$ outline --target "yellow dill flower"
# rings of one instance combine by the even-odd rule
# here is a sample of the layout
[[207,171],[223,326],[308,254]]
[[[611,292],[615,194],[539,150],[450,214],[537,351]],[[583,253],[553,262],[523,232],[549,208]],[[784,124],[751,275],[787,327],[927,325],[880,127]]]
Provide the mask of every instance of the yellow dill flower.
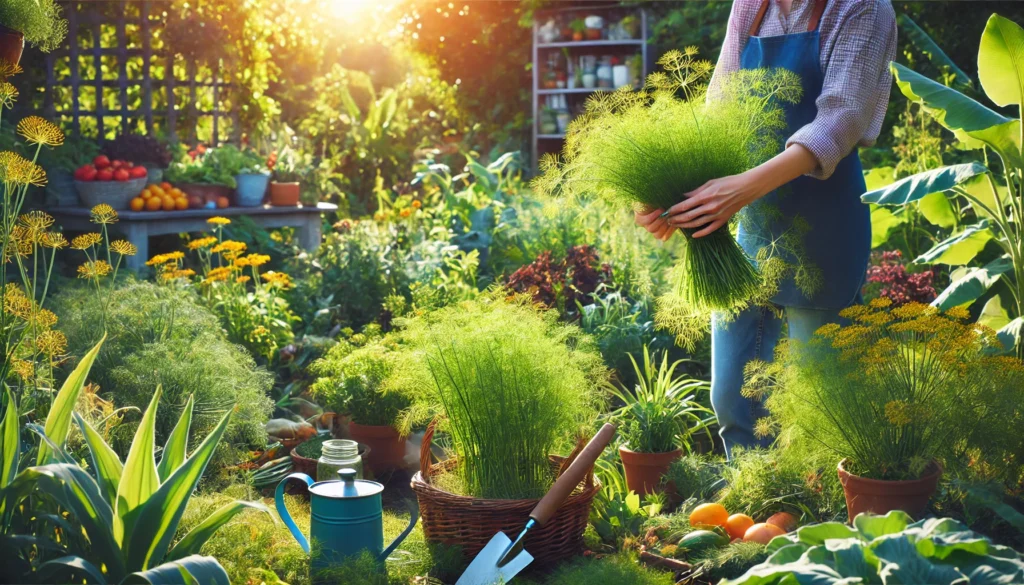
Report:
[[118,221],[118,215],[116,211],[113,207],[107,204],[100,204],[93,207],[90,212],[91,220],[93,223],[102,224],[112,224]]
[[839,324],[835,323],[828,323],[818,328],[814,333],[815,336],[824,337],[831,337],[840,331],[841,328]]
[[938,310],[928,305],[917,302],[911,302],[892,309],[891,314],[898,319],[905,320],[914,319],[921,316],[933,313]]
[[0,154],[0,179],[5,183],[15,185],[27,185],[46,186],[46,175],[44,170],[38,165],[13,152],[5,151]]
[[0,84],[0,107],[9,109],[13,107],[15,101],[19,94],[17,88],[11,83],[3,80]]
[[945,315],[949,318],[957,320],[966,320],[970,318],[970,313],[968,309],[964,307],[956,306],[958,307],[953,307],[945,311]]
[[226,240],[211,249],[211,252],[216,253],[232,252],[236,253],[240,253],[245,251],[247,247],[245,243],[231,240]]
[[125,240],[116,240],[110,244],[111,251],[123,256],[134,256],[138,251],[135,245]]
[[77,270],[79,278],[92,279],[96,279],[104,277],[110,274],[113,271],[111,265],[104,260],[99,260],[95,261],[88,261],[79,266]]
[[33,378],[35,369],[33,363],[29,361],[15,358],[11,360],[11,368],[14,373],[19,376],[22,380],[27,381]]
[[18,217],[18,223],[26,228],[34,231],[43,232],[54,224],[54,218],[45,212],[37,210],[33,210],[23,214]]
[[867,306],[861,305],[855,305],[844,309],[839,312],[840,317],[851,320],[856,320],[860,317],[870,312],[870,310]]
[[4,312],[26,321],[31,318],[33,308],[33,304],[19,287],[13,284],[8,284],[4,290]]
[[890,307],[892,303],[891,299],[884,297],[878,297],[869,301],[869,306],[872,308],[881,309]]
[[191,250],[204,249],[209,247],[217,243],[217,237],[210,236],[190,241],[186,246]]
[[54,330],[48,330],[41,333],[35,340],[36,348],[41,352],[52,358],[53,357],[65,353],[67,346],[67,338],[62,332]]
[[19,64],[11,62],[5,59],[0,59],[0,79],[6,79],[12,76],[22,73],[23,71]]
[[208,218],[207,223],[213,225],[217,225],[221,226],[230,224],[231,220],[227,218],[219,216]]
[[30,143],[51,146],[61,146],[64,142],[64,132],[56,125],[42,117],[33,115],[22,119],[17,126],[17,132],[22,136]]
[[84,250],[98,244],[102,241],[102,236],[98,233],[92,232],[77,236],[72,240],[71,245],[72,248],[78,250]]
[[45,232],[42,236],[40,242],[41,245],[47,248],[56,249],[61,249],[68,246],[69,244],[63,234],[59,232]]
[[272,271],[267,271],[262,277],[265,282],[274,287],[283,288],[290,288],[292,285],[291,279],[289,275],[285,273]]
[[52,327],[57,324],[58,318],[52,311],[45,309],[39,309],[33,313],[30,322],[44,329]]
[[756,421],[753,429],[755,437],[760,438],[766,438],[774,436],[776,433],[776,425],[770,417],[763,417]]

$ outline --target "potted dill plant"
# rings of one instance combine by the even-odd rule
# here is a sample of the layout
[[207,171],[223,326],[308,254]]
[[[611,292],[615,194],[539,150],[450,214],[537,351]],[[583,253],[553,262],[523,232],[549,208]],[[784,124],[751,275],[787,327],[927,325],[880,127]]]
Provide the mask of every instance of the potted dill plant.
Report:
[[[522,294],[506,299],[503,290],[430,313],[411,321],[403,336],[410,349],[401,368],[410,379],[400,387],[417,391],[405,422],[430,419],[449,457],[435,466],[424,463],[412,482],[419,501],[427,540],[463,546],[465,555],[475,554],[497,530],[522,525],[530,510],[554,483],[561,460],[552,455],[572,451],[576,438],[596,421],[600,397],[596,389],[607,383],[608,373],[593,342],[575,326],[559,323],[557,313],[537,308]],[[542,565],[580,552],[591,501],[598,490],[596,481],[585,482],[536,533],[530,533],[530,542],[545,543],[530,549]],[[422,456],[428,462],[431,431],[427,431]]]
[[633,390],[613,387],[610,392],[624,404],[612,414],[620,423],[620,435],[625,439],[619,450],[625,473],[627,487],[641,496],[654,492],[671,465],[691,449],[693,435],[703,431],[710,437],[709,425],[715,420],[713,412],[696,401],[696,393],[710,390],[709,383],[675,375],[682,360],[669,364],[667,352],[663,354],[660,362],[653,360],[646,344],[643,350],[643,367],[629,354],[638,381]]
[[44,52],[49,52],[59,47],[67,34],[68,28],[67,22],[61,15],[62,10],[56,0],[7,0],[0,3],[0,61],[4,61],[13,66],[18,65],[26,42],[32,44]]
[[411,405],[404,393],[388,391],[397,354],[394,344],[387,338],[370,342],[360,347],[343,340],[324,356],[311,365],[311,371],[319,376],[310,388],[311,396],[336,413],[350,416],[349,434],[352,439],[369,447],[366,463],[375,474],[403,467],[406,451],[406,436],[395,426],[401,413]]
[[[585,198],[592,194],[634,209],[666,209],[680,202],[684,194],[715,178],[742,173],[776,153],[779,130],[785,127],[783,104],[797,101],[802,91],[798,76],[784,69],[741,71],[715,82],[716,99],[709,105],[706,100],[706,83],[713,65],[696,57],[696,47],[681,51],[669,51],[658,61],[665,71],[651,74],[640,92],[626,86],[614,92],[596,94],[588,99],[585,113],[570,123],[562,156],[548,155],[541,161],[542,174],[532,183],[539,192]],[[692,312],[727,311],[743,307],[759,294],[764,295],[771,290],[728,229],[720,229],[701,239],[689,237],[693,230],[682,230],[687,242],[675,271],[673,296]]]
[[757,431],[762,436],[777,434],[783,445],[815,457],[824,453],[839,458],[838,472],[846,497],[849,519],[865,511],[880,514],[899,509],[918,519],[923,514],[945,468],[967,469],[977,459],[999,461],[1008,455],[984,428],[1014,416],[1020,421],[1019,388],[1024,386],[1024,364],[1012,357],[993,355],[1002,346],[992,330],[969,322],[969,311],[958,307],[942,312],[931,306],[913,302],[894,308],[888,298],[879,298],[844,310],[840,315],[851,322],[846,326],[832,324],[821,327],[806,344],[791,341],[773,363],[753,362],[747,368],[746,396],[765,399],[770,415],[758,422]]

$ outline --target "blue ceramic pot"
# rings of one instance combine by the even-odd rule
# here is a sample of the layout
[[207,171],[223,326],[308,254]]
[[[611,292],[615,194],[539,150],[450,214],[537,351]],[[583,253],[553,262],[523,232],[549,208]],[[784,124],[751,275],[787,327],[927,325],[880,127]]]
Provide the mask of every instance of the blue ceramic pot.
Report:
[[237,184],[236,191],[236,205],[242,207],[255,207],[261,205],[269,184],[270,173],[246,173],[234,176]]

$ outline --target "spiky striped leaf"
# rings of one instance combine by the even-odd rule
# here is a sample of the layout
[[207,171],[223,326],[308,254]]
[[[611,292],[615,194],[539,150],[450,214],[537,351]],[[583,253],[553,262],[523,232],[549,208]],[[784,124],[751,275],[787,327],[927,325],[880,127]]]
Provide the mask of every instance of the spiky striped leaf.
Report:
[[116,494],[114,526],[114,535],[122,547],[126,547],[126,539],[134,539],[134,530],[138,515],[142,507],[159,488],[160,480],[157,471],[154,454],[155,446],[155,420],[162,388],[158,386],[137,430],[123,468]]
[[77,413],[74,413],[74,417],[84,437],[90,452],[93,467],[96,471],[98,482],[103,489],[108,502],[112,507],[116,504],[117,490],[122,474],[123,466],[117,454],[94,428]]
[[160,462],[157,468],[160,480],[164,481],[186,460],[188,439],[193,412],[194,400],[191,394],[178,421],[168,437],[163,449]]
[[[70,427],[72,412],[92,366],[106,337],[106,334],[82,359],[65,381],[53,402],[45,423],[45,434],[61,447],[65,442]],[[50,461],[51,451],[49,445],[41,444],[39,448],[37,459],[37,465],[42,465]]]

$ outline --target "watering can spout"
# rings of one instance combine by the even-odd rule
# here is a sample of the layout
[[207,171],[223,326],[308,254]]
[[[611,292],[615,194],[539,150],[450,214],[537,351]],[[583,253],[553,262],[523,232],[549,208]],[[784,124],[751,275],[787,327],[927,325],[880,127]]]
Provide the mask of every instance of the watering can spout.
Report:
[[307,554],[311,551],[310,542],[295,523],[285,506],[284,495],[286,484],[293,479],[303,482],[310,493],[311,510],[310,527],[310,538],[317,541],[319,551],[313,565],[324,565],[334,560],[368,551],[375,555],[381,565],[412,531],[419,517],[418,508],[413,501],[410,506],[410,522],[403,532],[384,549],[381,493],[383,488],[382,484],[366,480],[356,480],[356,470],[344,469],[339,471],[340,481],[326,481],[316,482],[309,476],[303,473],[290,474],[278,484],[275,494],[275,501],[278,513],[292,534]]

